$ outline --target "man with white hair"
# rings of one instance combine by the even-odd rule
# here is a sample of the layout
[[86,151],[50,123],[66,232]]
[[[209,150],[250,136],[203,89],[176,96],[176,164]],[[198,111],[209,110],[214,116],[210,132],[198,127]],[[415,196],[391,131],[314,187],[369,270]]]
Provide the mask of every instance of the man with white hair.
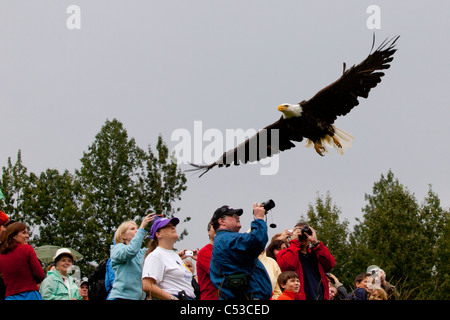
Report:
[[369,290],[382,288],[387,292],[388,300],[395,300],[399,298],[399,294],[396,289],[393,285],[386,281],[386,273],[381,268],[376,265],[371,265],[367,268],[366,273],[370,275],[367,281],[367,287]]

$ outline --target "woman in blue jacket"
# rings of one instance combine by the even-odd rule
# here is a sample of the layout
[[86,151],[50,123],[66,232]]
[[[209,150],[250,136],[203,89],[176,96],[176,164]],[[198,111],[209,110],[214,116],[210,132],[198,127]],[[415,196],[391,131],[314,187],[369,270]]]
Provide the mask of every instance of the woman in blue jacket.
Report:
[[114,239],[116,244],[111,246],[111,265],[114,271],[115,277],[112,289],[109,295],[109,300],[116,300],[120,299],[127,300],[141,300],[145,299],[145,295],[142,290],[142,283],[141,279],[142,269],[146,248],[141,248],[142,243],[146,233],[144,229],[154,218],[156,214],[148,214],[143,220],[139,228],[133,221],[127,221],[121,224],[117,230]]

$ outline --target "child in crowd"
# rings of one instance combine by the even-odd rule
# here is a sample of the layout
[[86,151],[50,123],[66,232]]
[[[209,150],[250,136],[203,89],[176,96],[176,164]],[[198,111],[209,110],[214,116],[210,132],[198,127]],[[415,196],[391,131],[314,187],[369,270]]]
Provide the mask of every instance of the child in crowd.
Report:
[[355,283],[356,289],[346,297],[346,299],[353,300],[367,300],[368,298],[367,286],[367,282],[370,276],[369,274],[365,273],[361,273],[357,275],[355,279]]
[[381,288],[375,288],[371,290],[370,289],[368,296],[368,300],[388,300],[387,294],[385,290]]
[[282,290],[282,294],[276,300],[306,300],[303,294],[299,293],[300,287],[300,282],[299,277],[296,272],[292,271],[285,271],[280,274],[278,278],[278,283]]

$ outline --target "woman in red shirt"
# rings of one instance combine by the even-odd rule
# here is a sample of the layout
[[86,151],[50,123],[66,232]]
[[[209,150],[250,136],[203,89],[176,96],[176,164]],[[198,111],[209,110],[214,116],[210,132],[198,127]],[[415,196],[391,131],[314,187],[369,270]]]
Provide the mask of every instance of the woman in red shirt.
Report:
[[5,300],[43,300],[38,290],[37,284],[43,281],[45,276],[44,271],[40,263],[32,246],[27,244],[29,236],[27,230],[27,226],[21,222],[14,222],[8,226],[2,235],[0,251],[0,271],[6,286],[6,296]]

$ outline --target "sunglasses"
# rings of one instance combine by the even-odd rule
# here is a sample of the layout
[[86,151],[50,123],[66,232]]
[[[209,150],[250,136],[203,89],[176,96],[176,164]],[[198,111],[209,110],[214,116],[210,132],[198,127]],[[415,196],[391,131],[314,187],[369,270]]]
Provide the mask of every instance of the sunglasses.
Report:
[[223,219],[227,218],[225,217],[239,218],[239,215],[237,214],[233,214],[231,215],[224,215],[220,218]]

